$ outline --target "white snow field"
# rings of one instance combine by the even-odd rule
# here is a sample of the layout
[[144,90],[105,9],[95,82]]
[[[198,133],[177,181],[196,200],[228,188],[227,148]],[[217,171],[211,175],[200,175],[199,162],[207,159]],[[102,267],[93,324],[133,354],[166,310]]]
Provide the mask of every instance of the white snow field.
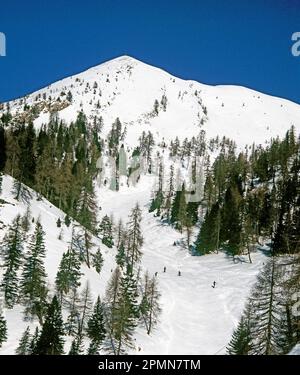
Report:
[[[102,189],[98,204],[102,206],[101,214],[113,214],[115,221],[121,217],[126,221],[129,210],[138,202],[143,209],[143,218],[142,226],[144,239],[142,266],[144,270],[148,269],[151,275],[158,271],[159,287],[161,294],[162,315],[155,332],[149,337],[143,328],[139,328],[136,335],[136,354],[223,354],[243,308],[246,298],[265,257],[259,250],[253,254],[253,264],[249,264],[245,257],[245,262],[234,263],[222,253],[198,257],[191,256],[182,246],[173,246],[174,241],[180,241],[183,235],[168,226],[164,226],[148,212],[148,205],[150,200],[151,178],[145,176],[136,188],[129,188],[117,193]],[[50,287],[53,291],[56,272],[63,252],[67,249],[72,230],[63,225],[63,240],[58,239],[60,228],[57,228],[56,222],[59,216],[63,220],[65,215],[46,200],[38,201],[35,193],[31,192],[33,197],[30,203],[32,216],[40,219],[46,233],[46,243],[47,255],[45,264]],[[115,266],[115,249],[108,249],[95,237],[94,242],[100,246],[105,259],[103,269],[100,276],[94,271],[82,265],[82,286],[86,279],[90,281],[94,299],[99,294],[103,296],[106,284]],[[22,333],[28,325],[35,327],[36,322],[30,323],[23,321],[22,307],[17,306],[12,310],[4,310],[8,325],[9,338],[0,350],[0,354],[13,354]],[[15,201],[11,193],[13,178],[4,176],[2,197],[7,203],[0,206],[0,216],[5,225],[10,223],[18,212],[22,214],[26,211],[26,204]],[[216,289],[211,287],[213,281],[216,281]],[[0,238],[4,232],[3,227],[0,231]],[[168,269],[163,273],[164,265]],[[67,351],[70,342],[66,342]],[[178,269],[182,275],[178,277]]]

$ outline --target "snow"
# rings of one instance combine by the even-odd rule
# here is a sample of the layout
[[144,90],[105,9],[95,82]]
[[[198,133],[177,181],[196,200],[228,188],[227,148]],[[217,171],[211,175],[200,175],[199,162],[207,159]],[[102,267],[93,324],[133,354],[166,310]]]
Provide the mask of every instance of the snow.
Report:
[[[78,112],[82,110],[91,118],[96,115],[103,117],[104,123],[103,133],[107,134],[114,120],[119,117],[123,125],[127,127],[126,143],[132,146],[136,145],[138,139],[142,132],[150,130],[157,141],[163,139],[169,141],[177,136],[181,139],[198,135],[201,129],[205,130],[208,138],[218,136],[224,136],[235,140],[240,148],[253,143],[263,144],[272,137],[281,136],[293,125],[300,131],[300,109],[299,105],[284,99],[272,97],[244,87],[232,86],[209,86],[193,81],[187,81],[177,78],[162,70],[151,66],[128,56],[122,56],[90,69],[77,75],[59,81],[26,97],[26,103],[30,105],[42,102],[42,99],[34,100],[38,94],[50,96],[54,99],[60,96],[61,92],[71,91],[73,98],[72,104],[59,112],[60,118],[68,122],[75,120]],[[157,117],[148,116],[153,109],[155,98],[160,102],[163,93],[168,99],[166,113],[161,109]],[[23,112],[24,103],[18,99],[9,103],[12,113]],[[38,128],[49,120],[49,112],[42,111],[35,121],[35,126]],[[207,118],[202,110],[206,106],[208,113]],[[102,108],[95,108],[98,100]],[[204,125],[199,124],[203,117]],[[95,81],[98,87],[93,89]]]
[[[143,211],[142,227],[144,238],[142,267],[152,275],[157,272],[161,296],[162,313],[159,323],[154,333],[149,337],[143,328],[137,329],[135,354],[223,354],[243,309],[246,299],[265,258],[259,250],[253,256],[253,265],[246,262],[235,263],[223,253],[197,257],[191,256],[183,246],[173,246],[174,240],[180,243],[184,236],[170,227],[161,224],[148,210],[152,180],[152,176],[143,176],[140,183],[136,187],[126,188],[119,192],[97,189],[101,216],[113,214],[115,222],[120,218],[126,222],[130,210],[138,201]],[[58,240],[60,229],[55,225],[59,216],[63,222],[64,214],[45,200],[39,201],[33,191],[33,197],[30,203],[32,214],[35,218],[39,217],[46,232],[46,243],[47,255],[45,263],[50,287],[52,291],[57,268],[63,253],[67,248],[72,230],[63,225],[63,240]],[[100,276],[93,270],[82,265],[83,281],[89,280],[95,300],[98,294],[103,296],[106,284],[115,266],[115,249],[108,249],[101,243],[101,249],[104,256],[104,266]],[[21,306],[17,306],[12,310],[5,310],[5,316],[8,322],[9,339],[0,350],[0,354],[13,354],[21,335],[27,326],[35,327],[37,322],[30,323],[23,321]],[[1,198],[10,204],[0,206],[1,220],[6,224],[10,223],[17,213],[25,213],[26,205],[14,200],[11,193],[13,179],[6,175],[3,180],[3,190]],[[216,281],[216,288],[211,287],[213,281]],[[94,242],[99,245],[99,239],[94,238]],[[4,233],[3,228],[0,232],[0,238]],[[164,265],[168,269],[163,273]],[[178,276],[179,269],[182,275]]]
[[[25,101],[29,105],[43,103],[43,94],[54,99],[71,90],[73,103],[59,112],[59,117],[68,123],[76,119],[78,112],[83,110],[91,123],[94,115],[102,116],[104,123],[102,138],[110,131],[112,124],[118,116],[126,129],[125,149],[134,149],[143,131],[151,131],[157,144],[163,139],[168,143],[177,137],[181,140],[198,135],[201,130],[205,130],[208,138],[225,136],[235,140],[239,148],[255,143],[264,145],[271,137],[282,136],[293,124],[299,133],[300,127],[300,106],[287,100],[272,97],[247,88],[234,86],[209,86],[193,81],[185,81],[157,68],[148,65],[128,56],[122,56],[74,76],[66,78],[27,96],[23,101],[18,99],[9,103],[11,112],[15,114],[22,113]],[[142,266],[144,271],[148,269],[151,275],[158,273],[159,288],[161,292],[162,315],[154,333],[149,337],[142,328],[137,329],[135,354],[223,354],[240,317],[247,297],[265,258],[264,253],[258,250],[252,255],[253,263],[249,264],[247,260],[235,263],[223,253],[192,257],[183,245],[184,235],[163,224],[147,211],[156,176],[142,175],[138,185],[129,187],[123,182],[119,193],[97,186],[96,192],[99,206],[99,220],[106,214],[113,215],[116,224],[120,217],[125,223],[131,210],[138,201],[143,211],[142,227],[144,238]],[[45,261],[49,284],[52,292],[58,265],[71,237],[71,229],[63,225],[63,240],[58,239],[60,229],[55,225],[59,216],[63,222],[65,214],[44,199],[39,201],[33,191],[33,197],[29,204],[34,218],[39,217],[46,232],[47,257]],[[82,265],[82,285],[89,279],[94,298],[105,293],[106,284],[115,266],[116,249],[108,249],[95,237],[94,243],[101,248],[104,259],[104,266],[100,276],[94,271]],[[0,350],[0,354],[13,354],[20,338],[28,324],[33,328],[37,323],[24,322],[22,318],[22,306],[17,306],[12,310],[6,310],[9,338]],[[1,220],[7,226],[18,213],[23,214],[26,209],[26,204],[15,201],[11,193],[13,178],[4,176],[2,198],[10,204],[0,204],[0,240],[4,235],[6,228],[1,228]],[[160,102],[163,94],[167,97],[166,112],[161,108],[158,115],[153,117],[151,113],[156,99]],[[49,120],[49,111],[45,108],[33,122],[38,129]],[[170,163],[164,153],[166,172]],[[210,286],[216,280],[216,289]],[[186,173],[180,165],[181,173]],[[207,116],[203,113],[206,106]],[[101,107],[96,107],[98,100]],[[175,240],[179,245],[173,246]],[[179,269],[183,275],[178,276]],[[41,98],[35,99],[41,93]],[[168,272],[163,272],[165,266]]]
[[290,351],[289,355],[300,355],[300,344],[296,344],[298,345],[294,345],[296,346]]

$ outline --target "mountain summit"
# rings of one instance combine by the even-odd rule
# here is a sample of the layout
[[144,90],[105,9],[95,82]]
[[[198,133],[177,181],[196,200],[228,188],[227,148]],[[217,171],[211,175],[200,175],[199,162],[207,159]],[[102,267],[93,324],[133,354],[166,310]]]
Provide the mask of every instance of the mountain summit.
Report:
[[[63,79],[25,97],[9,102],[10,113],[24,116],[24,112],[33,113],[34,124],[38,127],[48,122],[50,113],[58,112],[60,118],[68,122],[75,119],[78,113],[82,111],[91,119],[95,116],[101,116],[104,124],[104,133],[108,131],[113,121],[118,117],[127,129],[127,142],[131,144],[136,142],[141,132],[150,130],[157,139],[171,140],[177,137],[182,140],[187,136],[197,136],[201,130],[205,130],[208,137],[224,136],[228,138],[235,139],[240,146],[253,143],[262,144],[271,137],[282,136],[293,124],[296,129],[300,129],[300,106],[292,102],[260,93],[243,87],[233,86],[209,86],[190,80],[186,81],[175,77],[160,69],[149,65],[129,56],[120,56],[76,75]],[[5,103],[2,107],[2,112],[6,110]]]

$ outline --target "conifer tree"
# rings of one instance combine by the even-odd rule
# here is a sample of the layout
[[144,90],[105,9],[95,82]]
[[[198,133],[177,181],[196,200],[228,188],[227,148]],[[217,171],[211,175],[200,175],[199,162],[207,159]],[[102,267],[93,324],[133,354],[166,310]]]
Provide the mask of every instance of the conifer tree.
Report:
[[84,244],[85,250],[85,260],[88,267],[90,268],[90,250],[93,245],[91,241],[91,233],[96,233],[97,223],[96,213],[97,207],[95,200],[94,191],[93,186],[89,186],[89,188],[85,187],[83,188],[79,198],[77,209],[77,218],[80,223],[83,227],[82,232],[82,236]]
[[66,253],[63,254],[61,262],[57,273],[56,280],[56,286],[57,290],[60,295],[62,301],[63,295],[67,295],[70,290],[78,288],[80,285],[81,272],[80,267],[81,269],[79,257],[75,251],[72,241]]
[[103,266],[104,261],[100,248],[98,248],[95,254],[93,254],[92,264],[98,274],[100,274]]
[[77,336],[72,341],[70,349],[68,355],[81,355],[83,351],[82,346],[81,338]]
[[0,349],[2,345],[7,339],[7,326],[6,321],[2,315],[0,310]]
[[107,247],[112,248],[114,244],[113,237],[112,228],[112,224],[110,218],[106,215],[105,215],[102,220],[100,226],[99,231],[102,236],[102,243],[107,246]]
[[117,265],[121,268],[125,265],[126,259],[125,249],[124,242],[122,241],[119,246],[118,249],[116,256],[116,261]]
[[101,347],[103,341],[104,341],[106,333],[104,318],[104,308],[101,302],[100,297],[98,297],[96,302],[94,306],[94,310],[93,313],[88,321],[87,326],[87,333],[90,340],[90,344],[88,354],[93,355],[99,354]]
[[60,355],[64,354],[64,342],[63,335],[64,337],[63,321],[61,313],[61,309],[60,305],[56,296],[54,296],[51,303],[49,304],[46,316],[45,321],[42,327],[41,333],[35,347],[33,354],[42,355]]
[[231,340],[228,345],[227,350],[228,354],[233,355],[248,355],[251,349],[251,341],[253,337],[253,333],[251,332],[250,310],[251,308],[249,304],[248,304],[242,317],[241,318],[237,327],[234,331]]
[[142,219],[141,210],[137,202],[137,204],[133,209],[129,218],[127,237],[128,235],[128,264],[132,273],[135,264],[140,261],[142,255],[141,248],[143,244],[143,238],[141,230],[140,225]]
[[5,235],[1,245],[4,263],[4,273],[1,285],[1,288],[4,293],[4,297],[5,303],[8,308],[12,308],[16,302],[18,297],[18,287],[19,281],[17,273],[20,267],[21,263],[23,248],[23,240],[21,228],[21,219],[19,214],[13,221],[11,225],[9,226],[7,234]]
[[205,217],[198,235],[195,245],[195,251],[200,254],[206,254],[214,251],[218,251],[219,246],[220,228],[221,223],[220,222],[220,208],[218,203],[215,203],[212,207],[210,211],[206,213]]
[[19,355],[29,355],[30,353],[30,344],[31,338],[30,331],[29,327],[27,327],[22,336],[20,340],[18,348],[16,350],[16,354]]
[[119,268],[117,268],[110,279],[106,293],[107,315],[107,325],[108,341],[106,344],[106,349],[108,352],[116,355],[125,354],[128,348],[133,348],[133,335],[137,322],[138,310],[136,290],[136,282],[130,269],[128,269],[126,275],[122,276]]
[[241,203],[242,199],[241,195],[237,186],[233,183],[227,190],[225,196],[224,203],[221,216],[221,237],[222,243],[226,245],[228,252],[234,256],[241,254],[242,244],[242,238],[241,215]]
[[25,306],[25,315],[27,319],[36,315],[42,324],[44,312],[45,314],[47,293],[46,280],[46,273],[44,264],[45,252],[45,248],[44,239],[45,233],[39,221],[36,224],[34,233],[31,237],[27,256],[23,268],[22,277],[20,285],[21,289],[21,297],[22,301]]
[[37,326],[34,333],[31,337],[31,339],[29,345],[29,353],[27,354],[33,355],[36,347],[37,342],[39,338],[39,329]]

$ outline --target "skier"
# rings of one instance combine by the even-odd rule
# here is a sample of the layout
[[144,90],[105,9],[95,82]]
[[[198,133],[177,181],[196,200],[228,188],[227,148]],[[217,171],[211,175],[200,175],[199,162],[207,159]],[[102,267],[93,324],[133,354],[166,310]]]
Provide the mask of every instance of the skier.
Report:
[[178,276],[181,276],[181,271],[178,271]]
[[166,270],[166,267],[164,265],[164,269],[163,271],[165,274]]
[[216,284],[216,281],[213,281],[212,288],[215,288]]
[[157,277],[158,273],[159,272],[155,272],[155,277]]

